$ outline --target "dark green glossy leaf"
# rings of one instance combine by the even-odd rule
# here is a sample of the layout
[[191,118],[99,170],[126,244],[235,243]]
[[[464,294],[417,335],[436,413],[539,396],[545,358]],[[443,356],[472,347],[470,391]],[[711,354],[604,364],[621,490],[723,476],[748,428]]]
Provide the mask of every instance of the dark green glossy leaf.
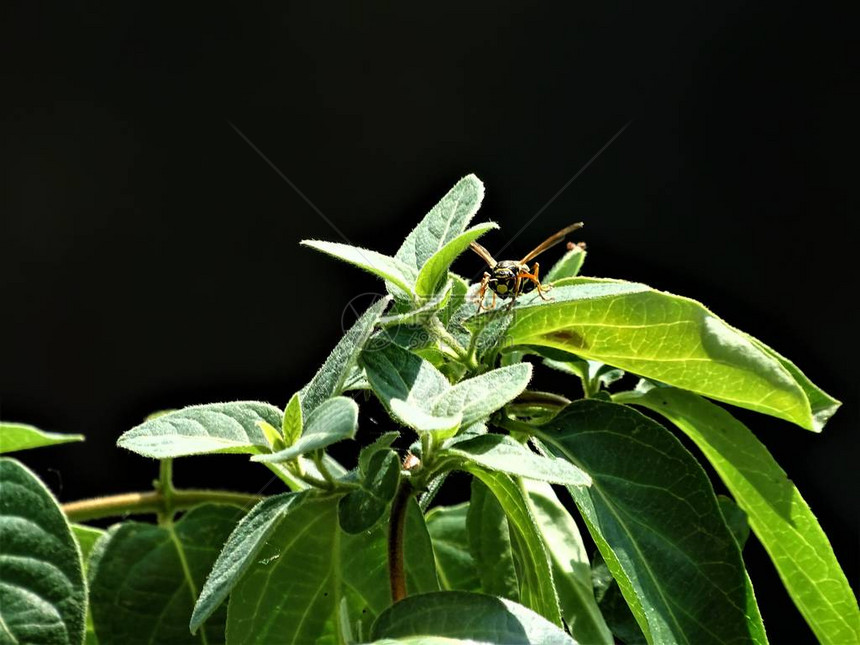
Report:
[[36,643],[50,645],[69,645],[81,643],[84,637],[86,596],[80,551],[74,539],[69,525],[54,497],[34,473],[14,459],[0,458],[0,643]]
[[361,352],[366,345],[382,313],[390,302],[391,298],[383,298],[369,307],[341,339],[310,382],[300,392],[301,404],[303,417],[306,419],[314,409],[330,398],[341,394],[345,391],[349,377],[353,372]]
[[574,641],[559,628],[529,609],[512,601],[482,594],[454,591],[447,591],[409,597],[397,603],[380,615],[373,627],[372,638],[407,638],[413,636],[443,636],[448,638],[465,639],[480,643],[503,643],[507,645],[531,644],[536,645],[574,645]]
[[618,400],[644,406],[664,416],[686,433],[706,456],[738,504],[747,514],[750,526],[769,554],[788,592],[812,629],[822,642],[860,642],[860,617],[855,596],[824,532],[800,493],[763,444],[742,424],[721,408],[693,394],[672,388],[655,388],[647,392],[623,393]]
[[0,454],[35,448],[85,440],[85,436],[78,434],[66,434],[47,432],[28,424],[4,422],[0,422]]
[[471,495],[468,510],[467,523],[469,549],[479,577],[481,590],[488,594],[519,601],[519,583],[514,560],[514,556],[508,519],[503,508],[492,492],[478,478],[472,478]]
[[465,441],[461,441],[443,451],[442,454],[456,456],[474,463],[484,468],[517,476],[555,483],[577,486],[587,486],[591,484],[591,478],[576,466],[564,460],[550,459],[534,453],[526,446],[507,435],[493,434],[484,434]]
[[396,493],[400,479],[400,461],[398,455],[391,449],[374,451],[360,480],[360,488],[345,495],[340,501],[338,507],[340,526],[347,533],[353,534],[368,530],[382,518],[388,505]]
[[301,436],[292,445],[276,453],[252,456],[252,461],[269,462],[275,463],[289,461],[309,452],[321,449],[343,440],[354,437],[357,429],[358,417],[358,406],[353,400],[345,397],[334,397],[315,408],[308,418]]
[[750,530],[747,514],[730,498],[723,495],[718,495],[717,499],[720,510],[728,527],[739,547],[742,550],[749,536]]
[[572,404],[535,432],[554,454],[577,464],[593,478],[592,487],[568,487],[592,535],[645,636],[652,643],[723,643],[750,640],[745,611],[746,603],[744,569],[736,543],[724,523],[713,490],[703,470],[672,434],[650,419],[625,406],[586,399]]
[[117,442],[118,446],[144,456],[160,459],[212,453],[235,453],[254,454],[270,451],[269,442],[258,422],[265,422],[275,427],[280,427],[283,413],[276,407],[260,402],[231,402],[191,406],[165,414],[149,420],[124,433]]
[[155,525],[136,522],[126,522],[113,527],[100,547],[98,557],[94,557],[90,574],[91,608],[96,635],[101,643],[147,644],[154,643],[224,643],[224,611],[212,616],[196,635],[189,633],[188,624],[196,600],[205,578],[227,537],[243,514],[241,510],[231,506],[208,504],[191,509],[175,524]]
[[435,507],[428,512],[426,519],[427,528],[432,539],[432,546],[436,561],[438,578],[444,590],[481,591],[481,586],[475,562],[471,554],[467,530],[467,517],[470,504],[466,502],[455,506],[445,506]]

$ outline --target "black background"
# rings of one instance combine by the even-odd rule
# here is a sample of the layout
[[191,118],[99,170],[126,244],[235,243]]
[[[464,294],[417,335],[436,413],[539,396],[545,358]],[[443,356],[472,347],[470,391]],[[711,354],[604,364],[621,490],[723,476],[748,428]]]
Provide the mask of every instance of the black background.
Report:
[[[21,454],[64,500],[147,487],[156,464],[115,449],[115,437],[155,410],[217,400],[258,399],[281,405],[310,377],[341,334],[341,313],[351,296],[381,288],[375,279],[297,245],[304,237],[342,241],[318,210],[354,243],[391,253],[420,217],[464,174],[475,171],[488,189],[479,220],[496,219],[503,228],[483,239],[491,251],[503,245],[629,121],[629,126],[509,247],[515,258],[570,221],[585,220],[589,275],[625,278],[699,299],[729,323],[751,333],[795,361],[814,381],[845,404],[821,436],[758,414],[739,412],[793,478],[823,525],[853,585],[857,579],[857,398],[853,262],[857,240],[847,218],[856,195],[852,140],[857,80],[848,63],[848,20],[818,8],[758,2],[636,4],[614,3],[522,4],[268,3],[255,9],[125,2],[105,7],[50,9],[35,3],[3,6],[3,178],[0,235],[0,416],[52,430],[87,434],[88,443]],[[745,553],[772,642],[813,642],[813,637],[785,595],[761,547],[751,539]],[[207,457],[177,464],[178,484],[230,486],[255,492],[269,477],[235,457]],[[238,135],[231,122],[307,197],[313,208]],[[456,265],[468,276],[482,269],[476,257],[464,257]],[[367,435],[387,428],[379,415],[362,424]],[[467,481],[456,478],[447,495],[452,500]]]

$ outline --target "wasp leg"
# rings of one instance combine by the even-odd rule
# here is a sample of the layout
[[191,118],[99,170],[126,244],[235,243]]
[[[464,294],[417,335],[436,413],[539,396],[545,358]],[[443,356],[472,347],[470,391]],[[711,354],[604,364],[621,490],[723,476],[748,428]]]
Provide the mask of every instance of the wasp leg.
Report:
[[[478,313],[485,309],[486,309],[483,304],[490,277],[489,273],[485,272],[483,277],[481,283],[479,290],[475,300],[478,305]],[[495,306],[495,292],[494,294],[493,307]]]
[[550,285],[543,286],[539,280],[539,263],[535,262],[533,269],[533,273],[521,273],[519,277],[523,279],[527,279],[533,282],[538,293],[541,298],[546,301],[552,300],[552,298],[544,296],[544,293],[552,289]]
[[511,301],[507,308],[509,311],[513,308],[521,289],[521,281],[523,277],[524,273],[519,273],[516,277],[513,291]]

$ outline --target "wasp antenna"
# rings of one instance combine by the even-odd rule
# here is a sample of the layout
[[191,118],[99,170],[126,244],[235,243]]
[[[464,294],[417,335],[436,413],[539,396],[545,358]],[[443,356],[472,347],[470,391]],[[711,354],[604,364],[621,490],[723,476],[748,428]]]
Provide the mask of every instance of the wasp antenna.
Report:
[[470,242],[470,248],[477,254],[487,263],[490,268],[494,267],[497,263],[496,261],[486,248],[474,241]]
[[521,260],[520,263],[526,263],[533,259],[548,249],[562,241],[567,234],[584,226],[583,222],[577,222],[566,227],[548,238],[534,249]]

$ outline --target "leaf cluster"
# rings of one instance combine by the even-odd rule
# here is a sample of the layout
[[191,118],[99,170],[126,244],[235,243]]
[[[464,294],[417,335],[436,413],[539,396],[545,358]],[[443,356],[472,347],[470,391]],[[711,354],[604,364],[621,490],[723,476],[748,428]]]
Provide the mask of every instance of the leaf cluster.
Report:
[[[692,300],[630,282],[579,276],[587,253],[573,245],[546,274],[550,300],[535,292],[518,297],[514,305],[484,311],[473,302],[478,285],[451,271],[454,260],[496,224],[470,225],[483,199],[484,185],[472,174],[459,181],[412,231],[394,255],[337,243],[311,240],[303,244],[378,275],[387,293],[358,317],[310,381],[280,407],[256,401],[209,403],[153,415],[118,438],[119,447],[159,461],[160,477],[152,493],[61,506],[38,478],[15,458],[0,458],[0,642],[77,643],[615,643],[767,643],[767,637],[742,553],[747,538],[760,540],[801,613],[822,643],[860,642],[858,605],[823,531],[805,501],[762,443],[719,402],[776,417],[818,433],[840,404],[813,384],[793,363]],[[224,491],[176,490],[171,477],[175,459],[220,453],[246,456],[281,479],[283,492],[261,499]],[[357,438],[361,424],[358,390],[376,397],[391,417],[384,432],[355,451],[354,463],[341,464],[327,452],[332,445]],[[1,424],[0,453],[81,440],[20,424]],[[434,505],[434,496],[454,470],[471,476],[469,501],[455,506]],[[105,531],[73,521],[101,514],[155,513],[157,523],[123,520]],[[711,465],[731,497],[718,496],[700,461]],[[530,389],[536,370],[545,370],[553,392]],[[699,451],[691,454],[674,433],[686,435]],[[598,549],[589,554],[583,530]]]

